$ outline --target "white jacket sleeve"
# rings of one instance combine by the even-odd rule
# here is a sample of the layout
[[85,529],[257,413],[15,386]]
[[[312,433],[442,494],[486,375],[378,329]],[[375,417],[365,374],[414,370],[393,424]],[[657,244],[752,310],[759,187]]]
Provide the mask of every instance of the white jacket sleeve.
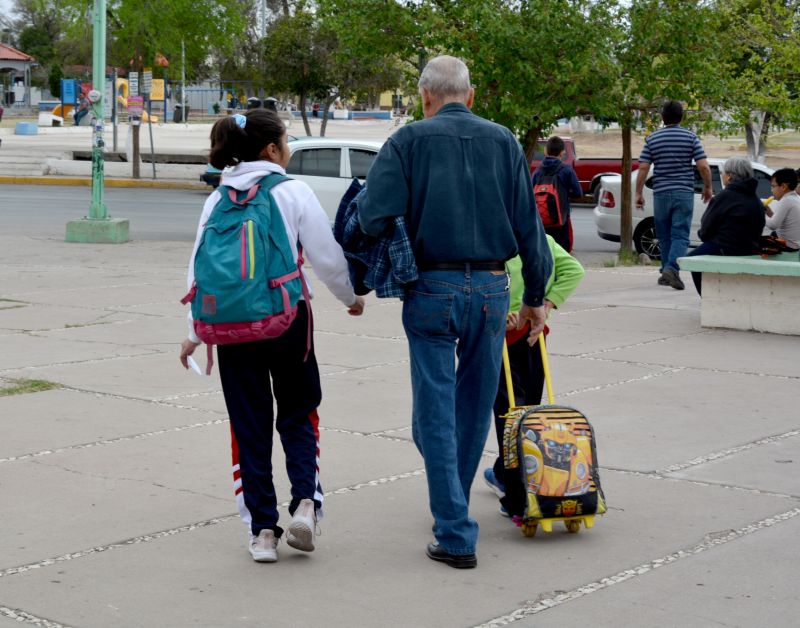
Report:
[[349,276],[348,264],[341,248],[334,238],[329,219],[312,190],[304,185],[306,192],[300,203],[303,209],[299,217],[298,238],[303,249],[304,258],[309,261],[316,274],[325,284],[334,296],[345,306],[353,305],[356,298]]

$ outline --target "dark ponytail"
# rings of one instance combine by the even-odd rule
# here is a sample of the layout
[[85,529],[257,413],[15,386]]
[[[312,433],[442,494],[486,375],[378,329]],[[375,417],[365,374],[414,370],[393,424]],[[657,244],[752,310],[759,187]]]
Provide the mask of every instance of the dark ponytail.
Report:
[[213,125],[210,136],[211,146],[209,161],[213,167],[220,169],[242,162],[257,161],[264,148],[272,143],[279,145],[282,137],[285,132],[285,127],[275,111],[264,109],[253,109],[244,114],[236,114],[245,118],[244,129],[239,124],[236,116],[230,116],[220,119]]

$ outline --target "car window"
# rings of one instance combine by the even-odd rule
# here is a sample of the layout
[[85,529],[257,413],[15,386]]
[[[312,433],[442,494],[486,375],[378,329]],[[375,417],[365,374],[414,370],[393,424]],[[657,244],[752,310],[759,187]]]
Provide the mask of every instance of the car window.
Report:
[[356,177],[361,179],[366,178],[369,169],[377,154],[376,152],[362,149],[356,149],[350,148],[349,152],[351,171],[351,176]]
[[312,176],[340,177],[341,148],[310,148],[308,149],[301,149],[294,152],[286,169],[287,174],[296,174]]
[[756,192],[759,198],[767,198],[772,195],[771,182],[771,176],[760,170],[754,168],[754,177],[758,184]]
[[[722,191],[723,187],[724,187],[721,178],[721,174],[719,166],[710,166],[712,182],[712,190],[715,195]],[[697,189],[697,177],[695,180],[695,188],[697,193],[702,193],[702,181],[701,181],[699,189]]]

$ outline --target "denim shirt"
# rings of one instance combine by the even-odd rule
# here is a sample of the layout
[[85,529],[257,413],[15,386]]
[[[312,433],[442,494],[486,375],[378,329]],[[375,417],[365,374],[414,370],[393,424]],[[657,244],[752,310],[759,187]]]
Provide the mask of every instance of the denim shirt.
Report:
[[462,103],[447,103],[431,118],[407,125],[394,133],[382,147],[367,176],[367,190],[359,200],[359,216],[362,230],[376,237],[392,227],[395,217],[404,216],[417,263],[480,261],[505,261],[519,253],[522,259],[525,284],[524,302],[534,307],[542,304],[546,284],[552,270],[552,261],[533,195],[528,165],[519,144],[508,129],[473,114]]

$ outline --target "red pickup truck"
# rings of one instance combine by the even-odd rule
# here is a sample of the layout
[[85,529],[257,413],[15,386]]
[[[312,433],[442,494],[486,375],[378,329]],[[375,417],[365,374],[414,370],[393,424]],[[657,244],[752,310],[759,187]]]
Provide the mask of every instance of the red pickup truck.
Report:
[[[595,157],[587,158],[578,158],[573,138],[561,136],[565,144],[565,151],[563,159],[563,163],[571,166],[575,171],[585,195],[596,196],[600,183],[600,178],[605,175],[614,174],[621,174],[622,164],[622,158],[599,158]],[[532,174],[544,158],[544,148],[546,140],[542,140],[537,146],[534,153],[534,157],[530,165]],[[638,169],[638,160],[634,159],[632,163],[632,170]]]

